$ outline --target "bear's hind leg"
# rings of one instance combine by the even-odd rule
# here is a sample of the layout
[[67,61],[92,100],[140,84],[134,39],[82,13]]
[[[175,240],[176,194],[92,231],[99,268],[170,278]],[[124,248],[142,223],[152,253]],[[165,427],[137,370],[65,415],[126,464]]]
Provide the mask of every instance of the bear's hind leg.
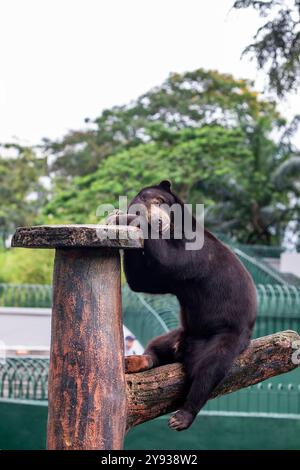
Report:
[[155,367],[180,361],[178,349],[182,339],[182,333],[183,329],[179,327],[150,341],[145,350],[143,355],[137,356],[130,356],[125,359],[125,367],[126,373],[131,373],[140,372]]
[[183,329],[182,327],[179,327],[150,341],[145,350],[145,354],[151,356],[153,363],[153,367],[156,367],[180,361],[179,352],[180,346],[182,341]]
[[187,397],[183,406],[170,417],[169,424],[169,428],[179,431],[188,428],[192,423],[200,410],[206,403],[215,387],[222,381],[227,374],[235,358],[239,352],[241,339],[238,334],[228,333],[221,333],[207,338],[198,339],[192,338],[187,338],[184,364],[187,372],[189,389]]

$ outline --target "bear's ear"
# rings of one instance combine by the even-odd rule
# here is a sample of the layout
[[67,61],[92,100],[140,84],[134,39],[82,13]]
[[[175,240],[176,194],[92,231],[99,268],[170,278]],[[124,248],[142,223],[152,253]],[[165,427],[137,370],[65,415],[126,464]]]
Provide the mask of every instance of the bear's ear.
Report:
[[159,186],[163,188],[164,190],[169,191],[171,190],[171,182],[167,180],[164,180],[160,182]]

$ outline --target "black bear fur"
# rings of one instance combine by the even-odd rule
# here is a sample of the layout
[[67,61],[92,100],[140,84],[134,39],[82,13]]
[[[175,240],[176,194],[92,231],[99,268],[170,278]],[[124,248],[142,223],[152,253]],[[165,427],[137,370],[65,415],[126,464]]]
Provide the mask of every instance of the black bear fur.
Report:
[[[198,250],[185,250],[185,239],[145,239],[143,250],[126,250],[124,256],[124,268],[128,284],[133,291],[157,294],[169,293],[177,296],[181,309],[180,316],[181,324],[178,328],[152,340],[148,345],[144,353],[151,356],[154,367],[178,361],[184,364],[188,378],[186,399],[180,409],[172,415],[168,423],[172,429],[181,430],[188,428],[215,388],[226,376],[236,357],[248,346],[256,318],[256,290],[250,275],[233,252],[213,235],[205,229],[203,248]],[[163,181],[159,185],[143,188],[130,203],[128,213],[132,204],[143,203],[148,209],[152,203],[183,204],[173,192],[169,181]]]

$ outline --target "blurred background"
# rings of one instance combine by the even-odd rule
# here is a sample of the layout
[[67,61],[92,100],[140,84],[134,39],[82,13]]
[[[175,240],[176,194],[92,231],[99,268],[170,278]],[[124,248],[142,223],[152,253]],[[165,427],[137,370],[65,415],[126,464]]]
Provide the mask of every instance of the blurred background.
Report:
[[[97,223],[96,209],[102,203],[118,204],[119,195],[131,197],[144,186],[170,178],[174,190],[185,202],[205,204],[205,225],[233,249],[252,275],[256,285],[259,309],[254,338],[286,329],[300,330],[300,113],[300,2],[296,0],[163,0],[59,1],[0,1],[0,256],[0,449],[36,449],[45,447],[52,283],[53,253],[46,250],[10,249],[11,236],[17,226],[62,223]],[[179,435],[167,429],[167,416],[149,422],[131,431],[127,437],[126,449],[300,449],[300,371],[290,373],[209,402],[191,429]],[[174,297],[134,294],[123,282],[123,311],[125,336],[131,339],[125,347],[141,352],[149,339],[176,326],[178,322],[178,305]]]

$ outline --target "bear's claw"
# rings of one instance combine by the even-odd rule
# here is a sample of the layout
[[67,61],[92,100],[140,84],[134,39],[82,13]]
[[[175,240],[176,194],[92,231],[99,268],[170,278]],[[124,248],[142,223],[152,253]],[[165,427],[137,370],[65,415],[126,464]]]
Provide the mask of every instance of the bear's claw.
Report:
[[195,416],[191,413],[185,410],[178,410],[170,417],[169,422],[168,424],[170,428],[174,430],[179,431],[186,429],[191,425],[194,420]]

